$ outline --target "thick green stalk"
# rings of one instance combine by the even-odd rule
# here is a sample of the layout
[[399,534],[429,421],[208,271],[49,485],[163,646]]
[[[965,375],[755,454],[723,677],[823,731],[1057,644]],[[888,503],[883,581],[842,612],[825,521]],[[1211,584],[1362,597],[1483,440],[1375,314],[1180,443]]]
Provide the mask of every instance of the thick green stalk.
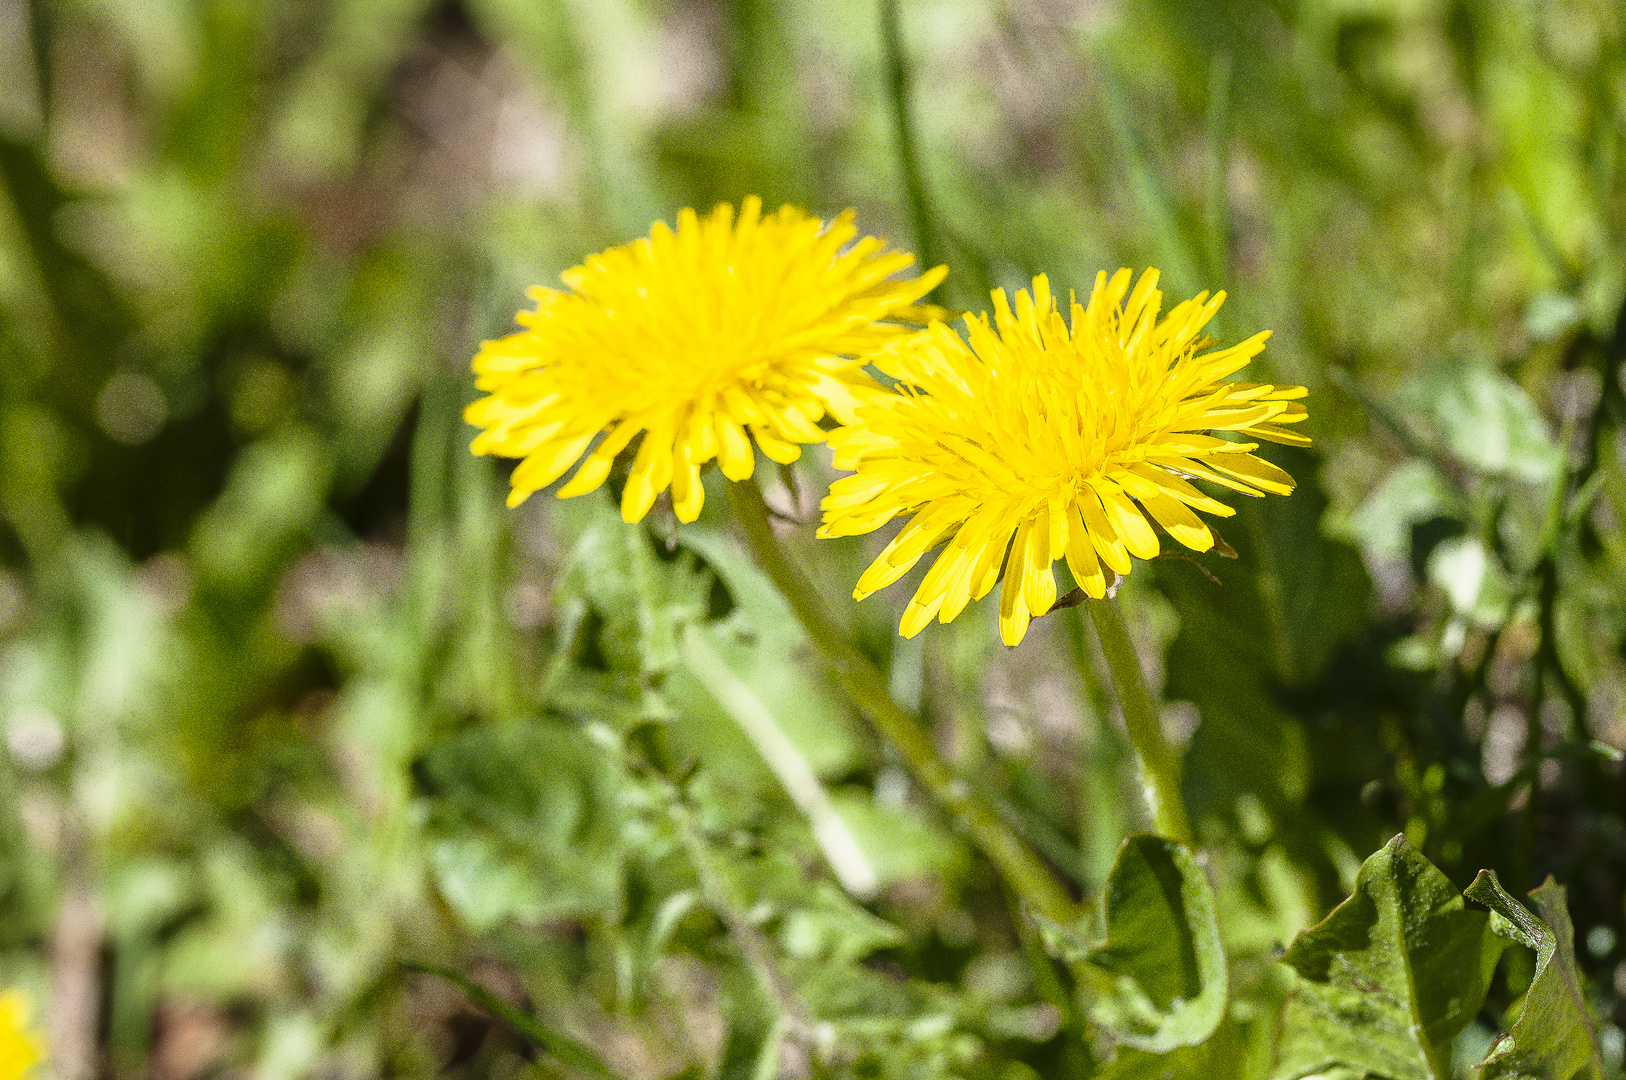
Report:
[[1147,687],[1121,612],[1115,598],[1089,601],[1090,612],[1116,687],[1128,734],[1140,760],[1144,794],[1150,807],[1155,831],[1164,836],[1192,846],[1193,840],[1180,793],[1179,761],[1164,735],[1156,706]]
[[941,808],[945,809],[993,864],[1018,896],[1048,918],[1070,922],[1074,905],[1045,866],[1005,826],[993,808],[951,770],[917,720],[892,701],[886,681],[850,641],[831,616],[807,576],[791,562],[773,534],[762,494],[754,479],[729,484],[730,499],[746,541],[757,561],[790,605],[815,646],[820,650],[847,694],[883,738],[901,754],[914,776]]

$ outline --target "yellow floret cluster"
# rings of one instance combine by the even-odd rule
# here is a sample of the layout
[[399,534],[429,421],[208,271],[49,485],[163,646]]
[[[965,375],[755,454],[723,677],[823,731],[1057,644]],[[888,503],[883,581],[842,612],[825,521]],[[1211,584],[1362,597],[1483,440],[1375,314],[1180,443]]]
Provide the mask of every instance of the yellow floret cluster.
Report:
[[821,537],[857,535],[908,518],[854,588],[859,599],[899,580],[934,548],[942,547],[906,609],[899,632],[912,637],[934,618],[947,623],[1003,579],[998,610],[1002,639],[1014,645],[1058,597],[1053,565],[1064,559],[1078,588],[1097,599],[1139,559],[1160,554],[1159,531],[1195,552],[1212,548],[1215,534],[1196,512],[1226,517],[1235,512],[1192,481],[1255,496],[1292,492],[1292,477],[1256,454],[1260,441],[1307,444],[1290,426],[1306,418],[1303,387],[1231,381],[1265,346],[1268,330],[1221,349],[1203,334],[1225,297],[1204,293],[1164,311],[1158,272],[1099,274],[1086,300],[1061,304],[1043,274],[1014,298],[993,291],[993,314],[967,315],[960,334],[921,301],[947,273],[942,266],[909,278],[913,257],[857,232],[851,211],[826,222],[788,205],[767,216],[753,197],[738,212],[721,204],[706,218],[684,209],[675,230],[657,222],[647,238],[600,253],[563,275],[566,290],[532,289],[535,310],[519,313],[520,332],[485,344],[473,362],[482,396],[464,415],[481,430],[474,451],[520,459],[511,476],[510,505],[576,471],[556,492],[565,498],[594,491],[623,463],[622,514],[629,523],[643,519],[667,490],[677,519],[693,522],[703,506],[702,469],[714,460],[730,482],[753,476],[756,450],[781,465],[797,460],[805,443],[830,442],[836,467],[852,471],[824,498]]
[[920,326],[928,313],[915,304],[944,278],[944,267],[913,278],[897,278],[915,259],[855,230],[850,211],[827,223],[789,205],[764,218],[759,199],[746,199],[737,220],[726,203],[702,220],[690,209],[680,213],[676,231],[658,222],[647,238],[600,253],[562,275],[567,290],[532,289],[536,310],[519,313],[520,332],[486,343],[474,360],[478,388],[488,395],[467,407],[466,420],[482,429],[473,451],[522,459],[512,474],[510,506],[555,482],[586,456],[560,496],[585,495],[605,482],[617,457],[641,436],[621,500],[625,520],[640,521],[669,487],[678,519],[692,522],[703,505],[700,469],[715,459],[731,481],[754,474],[753,442],[773,462],[797,461],[801,444],[823,441],[822,417],[851,421],[860,396],[878,388],[863,369],[866,355]]
[[853,423],[831,434],[836,466],[855,473],[834,483],[824,505],[823,537],[866,533],[901,515],[913,515],[856,584],[859,599],[902,578],[930,549],[947,542],[904,613],[900,632],[911,637],[935,616],[946,623],[1005,577],[999,606],[1002,638],[1019,642],[1031,618],[1048,611],[1058,595],[1051,565],[1064,557],[1075,581],[1092,598],[1105,596],[1106,570],[1127,575],[1131,556],[1149,560],[1160,552],[1157,525],[1182,546],[1201,552],[1213,547],[1213,534],[1194,510],[1226,517],[1235,512],[1189,482],[1196,478],[1251,495],[1291,492],[1293,480],[1253,452],[1260,444],[1214,434],[1297,443],[1308,441],[1282,425],[1305,419],[1304,388],[1224,381],[1263,349],[1268,331],[1212,353],[1201,333],[1225,298],[1202,294],[1162,314],[1157,271],[1147,270],[1131,292],[1129,271],[1100,275],[1086,304],[1069,303],[1070,325],[1043,275],[1017,294],[1014,310],[1001,290],[994,292],[995,316],[966,317],[964,338],[941,323],[876,359],[876,366],[897,381],[897,393],[872,398]]

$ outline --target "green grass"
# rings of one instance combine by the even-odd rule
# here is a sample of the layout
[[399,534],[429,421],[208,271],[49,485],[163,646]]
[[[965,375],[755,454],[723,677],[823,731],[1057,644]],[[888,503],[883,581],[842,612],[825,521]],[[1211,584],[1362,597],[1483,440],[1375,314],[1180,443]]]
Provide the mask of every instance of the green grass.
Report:
[[[1271,1075],[1276,1020],[1293,981],[1277,952],[1351,893],[1360,864],[1401,832],[1458,893],[1487,868],[1518,898],[1551,874],[1567,889],[1575,955],[1542,965],[1544,1002],[1561,972],[1580,981],[1608,1068],[1619,1071],[1626,806],[1615,748],[1626,747],[1626,481],[1620,365],[1626,358],[1626,108],[1620,10],[1606,3],[1085,2],[517,0],[17,3],[0,9],[0,980],[43,1010],[58,1075],[194,1080],[251,1067],[267,1080],[326,1074],[770,1077],[782,1042],[784,1075],[879,1076]],[[852,712],[741,547],[717,476],[700,523],[623,528],[604,497],[504,508],[502,468],[467,454],[468,357],[526,304],[523,290],[679,211],[751,194],[836,213],[952,269],[939,302],[981,310],[989,287],[1089,288],[1098,270],[1158,265],[1170,298],[1226,289],[1219,337],[1275,332],[1251,377],[1306,384],[1314,450],[1272,453],[1301,485],[1219,526],[1239,559],[1158,560],[1131,576],[1122,603],[1183,756],[1183,794],[1216,901],[1232,1005],[1212,1036],[1167,1058],[1113,1048],[1090,978],[1060,962],[988,864]],[[1074,610],[1039,619],[1020,650],[999,647],[987,601],[906,646],[893,635],[904,584],[855,607],[846,599],[871,543],[812,540],[810,524],[785,538],[859,648],[931,725],[939,751],[1076,898],[1097,898],[1123,836],[1148,824],[1099,647]],[[797,805],[682,662],[679,635],[696,621],[808,762],[881,882],[872,897],[845,893]],[[1456,1041],[1456,1070],[1476,1064],[1537,971],[1517,946]],[[411,963],[462,973],[507,1004],[497,1023]],[[833,474],[813,452],[795,482],[816,497]]]

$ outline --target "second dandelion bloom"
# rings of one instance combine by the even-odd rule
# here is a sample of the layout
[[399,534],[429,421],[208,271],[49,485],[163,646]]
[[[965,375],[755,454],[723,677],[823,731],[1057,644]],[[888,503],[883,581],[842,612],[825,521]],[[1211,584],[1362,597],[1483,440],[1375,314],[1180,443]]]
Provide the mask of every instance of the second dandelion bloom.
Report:
[[965,339],[940,322],[875,360],[897,383],[897,393],[871,399],[855,422],[830,434],[836,466],[856,472],[836,482],[824,502],[823,537],[867,533],[902,515],[913,515],[859,580],[854,596],[860,599],[900,579],[931,549],[947,541],[904,612],[899,632],[913,637],[934,617],[947,623],[1004,577],[999,618],[1002,639],[1013,646],[1058,597],[1052,564],[1064,558],[1075,581],[1092,598],[1106,595],[1108,571],[1129,574],[1132,556],[1148,560],[1160,552],[1157,524],[1178,543],[1197,552],[1212,548],[1215,536],[1195,511],[1229,517],[1235,510],[1192,485],[1194,479],[1250,495],[1291,493],[1291,476],[1253,453],[1261,440],[1303,445],[1309,441],[1286,426],[1305,419],[1304,387],[1226,381],[1264,348],[1268,331],[1212,352],[1202,332],[1225,298],[1204,293],[1162,314],[1157,270],[1147,270],[1130,290],[1132,273],[1123,269],[1109,279],[1100,273],[1086,305],[1073,301],[1065,318],[1043,275],[1009,304],[1002,290],[994,292],[995,316],[967,317]]

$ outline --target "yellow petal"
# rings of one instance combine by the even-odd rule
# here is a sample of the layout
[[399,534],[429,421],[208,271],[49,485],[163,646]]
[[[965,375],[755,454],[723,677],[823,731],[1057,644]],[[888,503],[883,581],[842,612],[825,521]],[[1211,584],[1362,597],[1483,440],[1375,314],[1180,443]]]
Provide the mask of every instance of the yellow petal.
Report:
[[1254,437],[1281,444],[1301,446],[1308,446],[1312,444],[1309,437],[1290,430],[1277,427],[1267,424],[1258,424],[1247,429],[1247,434]]
[[1137,508],[1109,481],[1098,479],[1092,482],[1092,487],[1100,498],[1108,520],[1116,533],[1123,541],[1130,554],[1142,559],[1154,559],[1160,550],[1156,534]]
[[752,425],[751,433],[757,445],[769,459],[781,464],[790,464],[799,459],[801,452],[800,445],[782,438],[761,425]]
[[1055,602],[1057,591],[1052,568],[1053,560],[1049,557],[1051,529],[1048,511],[1041,509],[1029,532],[1022,567],[1023,584],[1027,608],[1035,615],[1044,615]]
[[1092,489],[1087,488],[1078,494],[1075,503],[1101,561],[1120,575],[1129,574],[1132,565],[1125,545],[1105,516],[1099,498]]
[[646,433],[623,492],[622,513],[624,521],[635,524],[648,514],[660,492],[669,485],[672,472],[673,449],[669,429],[656,429]]
[[1048,536],[1048,558],[1051,563],[1062,557],[1067,543],[1069,510],[1069,501],[1058,491],[1050,499],[1047,506]]
[[900,531],[861,576],[854,590],[854,598],[861,600],[874,592],[891,584],[906,574],[930,548],[941,539],[947,523],[941,510],[920,512]]
[[1200,552],[1206,551],[1213,547],[1213,535],[1209,528],[1185,505],[1159,491],[1156,495],[1141,500],[1143,506],[1176,541],[1189,549]]
[[1253,497],[1260,497],[1260,492],[1239,481],[1215,472],[1191,459],[1173,457],[1153,456],[1149,461],[1167,468],[1180,470],[1199,479],[1214,483]]
[[1105,576],[1101,568],[1094,545],[1091,541],[1088,528],[1078,516],[1075,505],[1067,508],[1069,517],[1066,549],[1065,553],[1069,569],[1077,585],[1092,597],[1099,599],[1105,596]]
[[1206,462],[1216,471],[1235,477],[1267,492],[1285,495],[1293,491],[1295,484],[1291,476],[1274,465],[1251,454],[1236,454],[1210,457]]
[[1031,618],[1031,612],[1027,603],[1024,577],[1025,555],[1033,528],[1033,519],[1026,519],[1018,526],[1011,550],[1000,598],[999,622],[1002,640],[1011,647],[1021,642]]
[[598,432],[589,431],[583,434],[542,447],[522,461],[514,470],[510,481],[515,490],[523,490],[526,494],[540,489],[554,482],[578,460]]
[[622,423],[607,434],[573,477],[557,493],[559,498],[568,498],[582,495],[597,489],[608,475],[617,456],[622,452],[639,430],[635,424]]
[[691,462],[683,462],[676,465],[672,480],[673,507],[675,514],[679,521],[687,523],[696,521],[703,506],[704,490],[701,480],[699,465]]
[[[974,584],[973,576],[987,546],[985,542],[981,547],[966,547],[952,554],[955,559],[951,569],[943,574],[946,580],[941,589],[942,603],[938,617],[945,624],[957,617],[968,604]],[[939,564],[951,557],[951,552],[946,552],[938,559]],[[934,563],[933,572],[937,569]]]
[[905,638],[912,638],[928,625],[942,604],[942,597],[940,596],[933,601],[924,604],[913,598],[908,605],[900,621],[899,634]]
[[1166,470],[1146,462],[1131,465],[1130,472],[1148,481],[1167,494],[1197,509],[1223,517],[1234,516],[1235,509],[1204,494],[1190,484]]
[[869,508],[862,512],[852,512],[835,515],[827,515],[817,534],[821,538],[833,538],[866,534],[884,525],[895,517],[905,512],[906,508],[899,506],[885,506],[880,508]]
[[557,498],[570,498],[589,493],[599,488],[607,477],[612,467],[613,457],[605,458],[595,453],[587,459],[568,482],[558,490]]
[[719,464],[724,475],[731,481],[742,481],[752,476],[754,471],[754,452],[741,426],[723,412],[717,412],[714,418],[718,447]]
[[999,528],[984,547],[971,575],[972,586],[970,595],[974,599],[979,599],[988,594],[999,579],[1011,541],[1011,532],[1004,528]]

